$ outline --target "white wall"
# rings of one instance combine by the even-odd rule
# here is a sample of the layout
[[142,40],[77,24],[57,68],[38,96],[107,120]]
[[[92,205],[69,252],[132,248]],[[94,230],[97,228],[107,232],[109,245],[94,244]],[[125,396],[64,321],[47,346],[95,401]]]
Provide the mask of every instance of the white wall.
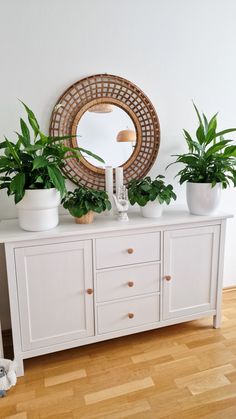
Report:
[[[0,136],[6,135],[12,138],[12,134],[19,126],[19,115],[23,112],[16,98],[20,98],[32,107],[44,130],[48,129],[50,114],[56,101],[63,91],[74,82],[88,75],[104,72],[122,76],[137,84],[151,98],[159,116],[162,134],[160,153],[151,174],[163,173],[167,163],[171,161],[170,155],[184,151],[184,143],[181,131],[183,127],[192,131],[196,125],[196,119],[191,102],[192,98],[208,116],[220,110],[219,120],[220,128],[236,126],[235,102],[236,82],[236,59],[235,50],[236,28],[235,22],[236,10],[235,0],[93,0],[0,0],[1,77],[0,84]],[[236,283],[236,264],[234,254],[236,246],[236,220],[230,220],[227,235],[224,282],[225,287]],[[15,216],[15,210],[11,199],[7,198],[5,192],[0,193],[0,218]],[[222,209],[236,214],[236,190],[231,189],[223,194]],[[180,202],[184,200],[185,188],[175,184]],[[170,182],[178,167],[173,167],[166,173]]]

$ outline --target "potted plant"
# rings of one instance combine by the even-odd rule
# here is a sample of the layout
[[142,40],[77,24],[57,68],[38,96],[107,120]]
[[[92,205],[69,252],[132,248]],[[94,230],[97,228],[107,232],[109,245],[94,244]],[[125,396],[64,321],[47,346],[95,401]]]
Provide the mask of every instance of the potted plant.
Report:
[[163,203],[169,204],[172,199],[176,200],[176,195],[173,190],[173,186],[169,184],[165,186],[164,180],[164,176],[158,175],[153,181],[150,177],[146,177],[142,179],[138,180],[133,180],[129,182],[128,189],[128,195],[131,206],[136,203],[140,206],[142,215],[145,217],[161,217],[163,208]]
[[236,127],[217,132],[217,113],[208,121],[204,113],[201,116],[196,106],[194,105],[195,110],[197,114],[199,125],[196,132],[196,138],[192,138],[188,132],[184,129],[184,135],[188,148],[188,153],[176,155],[177,159],[174,163],[182,163],[185,167],[179,171],[177,176],[180,176],[180,184],[187,182],[187,202],[190,212],[197,215],[209,215],[215,212],[220,201],[221,189],[227,188],[231,181],[236,187],[236,146],[232,144],[232,140],[228,139],[224,139],[223,135],[236,131]]
[[[0,189],[6,188],[8,195],[14,195],[16,205],[18,214],[20,227],[26,230],[33,231],[38,231],[50,229],[54,227],[58,224],[58,207],[66,191],[65,178],[62,171],[65,160],[69,158],[75,158],[79,159],[82,151],[90,155],[94,154],[86,150],[79,148],[71,148],[66,146],[63,141],[72,136],[54,137],[46,136],[40,129],[39,124],[33,112],[22,102],[27,113],[31,131],[24,120],[20,118],[21,133],[17,133],[18,140],[14,143],[5,137],[5,141],[0,143],[0,148],[4,151],[4,155],[0,155]],[[97,159],[103,161],[98,156],[92,155]],[[31,142],[31,137],[33,133],[33,142]]]
[[88,224],[93,223],[94,213],[100,213],[106,210],[111,210],[111,204],[107,194],[105,191],[97,190],[91,188],[87,188],[83,186],[78,187],[72,192],[68,192],[62,201],[64,208],[69,210],[70,214],[75,218],[75,222],[81,224]]

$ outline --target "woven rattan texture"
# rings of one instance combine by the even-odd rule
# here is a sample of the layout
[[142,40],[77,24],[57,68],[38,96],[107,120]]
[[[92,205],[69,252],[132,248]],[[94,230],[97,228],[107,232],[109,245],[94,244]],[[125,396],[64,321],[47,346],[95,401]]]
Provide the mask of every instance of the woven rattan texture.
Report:
[[[74,126],[78,124],[82,115],[90,106],[104,102],[116,104],[125,110],[133,120],[136,129],[137,139],[136,149],[131,157],[124,165],[124,183],[127,184],[130,180],[140,178],[146,175],[152,166],[156,159],[159,147],[160,139],[160,130],[158,118],[155,110],[152,104],[145,94],[135,85],[126,79],[117,76],[105,74],[101,74],[85,78],[75,83],[66,90],[58,100],[51,117],[50,128],[50,135],[57,136],[72,135],[75,131]],[[104,189],[105,185],[105,181],[104,170],[98,170],[95,166],[92,169],[81,161],[79,162],[75,159],[68,159],[64,169],[65,175],[76,184],[80,184],[98,189]],[[72,146],[76,143],[71,139],[65,141],[66,145]]]

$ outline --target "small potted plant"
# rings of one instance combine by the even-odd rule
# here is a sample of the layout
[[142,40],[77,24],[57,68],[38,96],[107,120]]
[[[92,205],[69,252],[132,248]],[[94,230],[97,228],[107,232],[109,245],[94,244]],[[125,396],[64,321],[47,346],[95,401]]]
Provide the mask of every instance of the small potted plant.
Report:
[[128,195],[131,206],[136,203],[140,206],[142,215],[147,218],[152,217],[161,217],[163,208],[163,203],[169,204],[172,199],[176,200],[176,195],[173,190],[173,186],[169,184],[165,186],[164,180],[164,176],[158,175],[153,181],[150,177],[146,177],[142,179],[138,180],[133,180],[129,182],[128,189]]
[[187,202],[190,212],[197,215],[209,215],[214,213],[218,206],[220,200],[221,190],[227,188],[231,182],[236,187],[236,145],[232,145],[232,140],[228,139],[224,139],[223,135],[236,131],[236,127],[217,132],[217,113],[208,121],[204,114],[201,116],[196,106],[194,106],[199,121],[199,125],[196,132],[196,137],[194,138],[184,129],[184,136],[188,149],[187,153],[176,155],[176,162],[169,164],[180,163],[185,166],[177,174],[180,178],[180,184],[187,182]]
[[[58,223],[58,207],[62,198],[66,194],[65,178],[62,172],[65,160],[69,158],[74,158],[79,159],[82,151],[91,155],[92,153],[79,147],[75,148],[68,147],[64,144],[64,140],[72,136],[54,137],[47,136],[41,132],[38,122],[33,112],[22,102],[27,113],[31,131],[24,120],[20,118],[21,133],[16,133],[18,138],[16,144],[5,137],[5,141],[0,143],[0,148],[4,151],[4,155],[0,155],[0,189],[6,188],[8,195],[14,195],[20,227],[26,230],[33,231],[39,231],[54,228]],[[97,160],[104,161],[95,155],[94,156]],[[33,143],[31,139],[33,133]]]
[[69,210],[70,214],[75,218],[75,222],[79,224],[88,224],[93,223],[94,213],[101,213],[106,210],[111,210],[111,205],[107,193],[104,191],[96,190],[91,188],[87,188],[83,186],[78,187],[72,192],[68,192],[62,201],[64,208]]

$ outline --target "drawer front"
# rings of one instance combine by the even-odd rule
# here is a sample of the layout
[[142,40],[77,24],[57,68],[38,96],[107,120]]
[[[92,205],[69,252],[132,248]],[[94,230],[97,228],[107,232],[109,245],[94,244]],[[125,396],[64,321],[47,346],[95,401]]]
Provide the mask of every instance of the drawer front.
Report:
[[98,269],[103,268],[126,265],[160,260],[160,235],[159,231],[154,233],[149,233],[126,236],[96,239],[96,265]]
[[130,300],[118,301],[102,305],[98,305],[98,333],[101,334],[135,327],[160,321],[159,320],[159,294],[158,294],[137,298]]
[[96,276],[97,280],[96,295],[97,293],[97,302],[100,302],[130,297],[159,291],[160,275],[160,263],[151,263],[153,264],[139,265],[130,267],[118,268],[114,270],[102,271],[98,272]]

